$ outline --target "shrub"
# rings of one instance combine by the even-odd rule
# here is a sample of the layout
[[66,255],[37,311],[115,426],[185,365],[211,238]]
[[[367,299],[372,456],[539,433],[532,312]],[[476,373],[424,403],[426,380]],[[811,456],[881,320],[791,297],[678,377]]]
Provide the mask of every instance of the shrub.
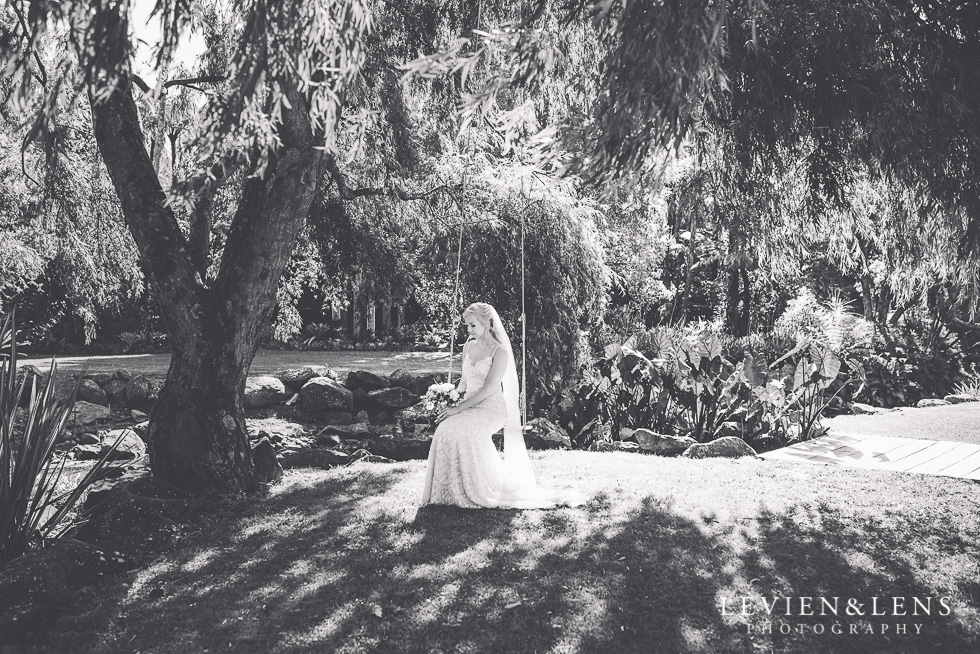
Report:
[[[47,540],[63,537],[76,525],[66,519],[90,485],[105,476],[109,467],[109,458],[120,441],[115,442],[73,488],[65,491],[61,482],[65,459],[55,462],[54,446],[59,435],[63,432],[74,406],[77,385],[66,398],[60,399],[55,392],[57,366],[52,362],[48,378],[39,390],[36,375],[26,374],[17,382],[17,357],[16,328],[13,312],[6,316],[0,329],[0,347],[6,351],[0,364],[0,564],[5,564]],[[23,412],[23,424],[19,419],[18,408],[26,397],[27,402]]]
[[805,341],[770,365],[746,351],[737,366],[722,355],[722,342],[717,334],[694,335],[664,328],[652,330],[624,343],[607,346],[605,354],[584,370],[580,384],[563,400],[559,420],[572,436],[575,446],[588,446],[604,433],[596,425],[607,424],[614,435],[624,428],[647,428],[659,433],[690,436],[702,443],[721,436],[737,435],[759,449],[770,449],[800,440],[806,440],[825,433],[819,420],[838,391],[830,389],[841,368],[841,361],[829,347],[816,341]]

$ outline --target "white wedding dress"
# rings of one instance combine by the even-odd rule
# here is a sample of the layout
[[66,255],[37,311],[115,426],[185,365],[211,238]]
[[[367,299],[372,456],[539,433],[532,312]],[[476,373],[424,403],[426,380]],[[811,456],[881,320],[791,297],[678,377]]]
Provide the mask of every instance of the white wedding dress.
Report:
[[[492,436],[507,424],[508,413],[503,390],[498,387],[482,402],[447,418],[437,428],[430,447],[422,504],[441,504],[472,508],[495,508],[518,509],[551,508],[564,505],[577,506],[583,502],[572,493],[561,493],[536,487],[525,452],[522,460],[507,466],[492,441]],[[468,395],[475,393],[483,387],[490,372],[493,355],[473,362],[468,351],[463,357],[462,370]]]

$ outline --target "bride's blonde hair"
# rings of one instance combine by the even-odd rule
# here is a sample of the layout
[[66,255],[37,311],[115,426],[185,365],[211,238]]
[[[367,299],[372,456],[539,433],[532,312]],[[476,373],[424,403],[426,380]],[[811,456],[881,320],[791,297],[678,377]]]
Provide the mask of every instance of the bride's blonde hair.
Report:
[[504,335],[497,332],[497,325],[502,326],[499,316],[493,306],[487,303],[478,302],[470,305],[463,311],[462,315],[465,320],[466,315],[471,315],[477,318],[487,329],[491,337],[498,343],[509,346],[509,339],[504,337]]

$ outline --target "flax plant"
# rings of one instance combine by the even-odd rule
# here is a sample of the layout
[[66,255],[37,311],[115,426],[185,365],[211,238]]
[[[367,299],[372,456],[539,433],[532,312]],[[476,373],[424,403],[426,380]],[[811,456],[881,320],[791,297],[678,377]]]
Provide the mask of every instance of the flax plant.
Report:
[[[52,361],[47,381],[39,384],[36,376],[25,374],[21,381],[17,382],[17,352],[15,319],[13,311],[4,318],[0,332],[0,473],[0,566],[33,549],[42,546],[47,541],[65,536],[78,523],[66,519],[87,489],[96,481],[104,477],[112,454],[118,446],[121,438],[107,448],[92,468],[69,491],[63,491],[61,482],[66,459],[53,457],[55,442],[67,425],[74,407],[78,383],[67,397],[60,398],[55,394],[57,365]],[[23,425],[19,427],[17,418],[18,408],[24,403]]]

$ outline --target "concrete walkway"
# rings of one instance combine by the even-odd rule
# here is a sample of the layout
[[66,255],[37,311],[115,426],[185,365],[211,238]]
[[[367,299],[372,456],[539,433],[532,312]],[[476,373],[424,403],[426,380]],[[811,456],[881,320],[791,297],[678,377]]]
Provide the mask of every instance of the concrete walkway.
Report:
[[759,455],[764,459],[826,464],[850,467],[869,468],[920,474],[937,475],[972,480],[980,480],[980,445],[955,441],[908,438],[873,434],[835,432],[823,437]]

